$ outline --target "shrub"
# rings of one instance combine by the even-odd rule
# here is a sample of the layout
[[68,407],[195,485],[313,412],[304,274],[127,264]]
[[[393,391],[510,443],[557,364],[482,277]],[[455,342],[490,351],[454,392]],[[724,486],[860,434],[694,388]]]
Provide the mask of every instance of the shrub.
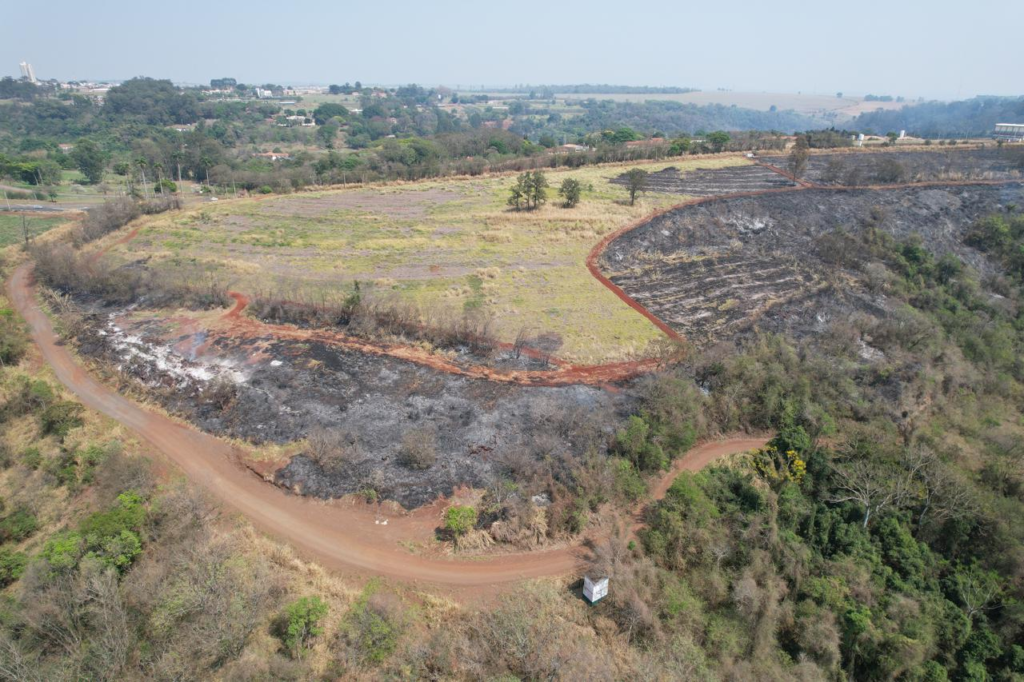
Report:
[[669,460],[660,445],[652,441],[650,437],[650,426],[642,417],[634,415],[629,418],[626,428],[619,431],[615,438],[615,449],[632,462],[642,471],[654,471],[667,468]]
[[582,186],[578,179],[570,178],[566,178],[561,184],[558,193],[564,200],[564,207],[569,208],[577,206],[581,198],[582,190]]
[[5,546],[0,549],[0,587],[5,587],[9,585],[20,578],[28,561],[27,555],[22,552],[16,552]]
[[16,317],[11,309],[0,309],[0,365],[6,366],[16,364],[24,353],[27,346],[25,335]]
[[328,605],[318,596],[300,598],[287,607],[284,615],[285,625],[282,639],[286,649],[293,658],[301,658],[308,650],[310,643],[323,632],[322,621],[327,614],[329,609]]
[[23,508],[19,508],[3,519],[0,523],[0,542],[9,542],[7,541],[19,542],[26,539],[34,533],[38,528],[38,522],[35,516],[29,511]]
[[57,401],[46,407],[39,416],[42,435],[53,435],[63,440],[72,429],[82,426],[83,422],[80,416],[84,409],[80,404],[68,401]]
[[436,447],[436,432],[428,426],[407,431],[403,436],[399,457],[399,462],[410,469],[419,470],[425,470],[433,466],[437,458]]
[[475,527],[478,517],[476,509],[470,506],[465,506],[455,505],[448,508],[445,514],[444,528],[454,536],[459,536],[463,535],[471,530]]
[[272,194],[274,190],[271,186],[267,185],[264,185],[259,188],[258,192],[261,194]]
[[346,617],[343,627],[345,636],[358,650],[363,660],[374,665],[380,664],[393,653],[397,646],[401,630],[401,607],[396,598],[391,595],[372,592],[372,584],[363,595],[354,603]]

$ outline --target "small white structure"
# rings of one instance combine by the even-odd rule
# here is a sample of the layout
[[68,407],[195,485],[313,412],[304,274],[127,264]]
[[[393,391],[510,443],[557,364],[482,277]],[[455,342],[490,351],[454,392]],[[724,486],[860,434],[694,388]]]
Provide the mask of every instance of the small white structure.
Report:
[[590,576],[584,576],[584,580],[583,595],[590,603],[594,603],[608,595],[609,577],[600,577],[592,579]]
[[1004,123],[997,123],[993,135],[994,139],[1009,142],[1024,142],[1024,123],[1020,124]]

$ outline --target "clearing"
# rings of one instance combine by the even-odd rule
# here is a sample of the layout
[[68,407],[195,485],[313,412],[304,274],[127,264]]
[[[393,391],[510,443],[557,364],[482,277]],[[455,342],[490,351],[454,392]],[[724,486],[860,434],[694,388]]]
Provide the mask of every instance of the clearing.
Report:
[[[514,176],[445,180],[224,201],[138,221],[139,235],[128,245],[113,246],[108,256],[123,262],[144,260],[149,268],[168,273],[194,273],[197,268],[243,292],[314,302],[348,296],[357,280],[364,294],[416,304],[425,317],[477,312],[493,318],[496,337],[510,343],[524,327],[534,334],[554,334],[563,341],[557,356],[578,363],[610,362],[643,356],[662,333],[593,278],[584,264],[591,247],[603,236],[654,211],[680,202],[679,194],[656,187],[629,207],[624,189],[611,183],[627,166],[618,165],[546,172],[551,187],[548,204],[535,211],[512,211],[505,204]],[[653,173],[671,167],[680,171],[751,166],[745,157],[724,155],[708,158],[690,158],[642,166]],[[555,191],[563,179],[576,178],[586,187],[579,207],[562,209]]]

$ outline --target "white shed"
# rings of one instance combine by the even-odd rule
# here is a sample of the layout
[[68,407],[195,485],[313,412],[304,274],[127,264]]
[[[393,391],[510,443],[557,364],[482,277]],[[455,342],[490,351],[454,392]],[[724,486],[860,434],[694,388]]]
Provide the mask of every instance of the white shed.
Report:
[[589,576],[584,576],[584,580],[583,595],[590,603],[594,603],[606,596],[608,592],[609,581],[609,577],[598,577],[593,579]]

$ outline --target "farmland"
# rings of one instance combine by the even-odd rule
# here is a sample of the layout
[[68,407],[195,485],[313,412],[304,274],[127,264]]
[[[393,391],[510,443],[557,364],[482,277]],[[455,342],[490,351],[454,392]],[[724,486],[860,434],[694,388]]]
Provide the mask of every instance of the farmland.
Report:
[[[497,337],[510,343],[522,329],[561,336],[560,358],[589,363],[631,358],[644,354],[661,333],[592,278],[584,265],[588,252],[602,236],[650,212],[682,201],[678,193],[653,191],[641,196],[634,207],[627,204],[625,190],[609,182],[624,171],[623,167],[610,166],[547,173],[549,183],[555,188],[568,176],[579,180],[586,187],[580,206],[566,210],[554,196],[537,211],[513,211],[505,203],[513,177],[448,180],[209,203],[182,213],[143,219],[132,243],[113,247],[109,255],[122,262],[145,259],[148,267],[169,273],[200,268],[237,290],[315,302],[349,295],[358,280],[361,290],[373,296],[417,304],[425,317],[469,313],[492,317]],[[684,171],[752,165],[743,157],[727,156],[684,160],[643,166],[654,173],[669,167]]]

